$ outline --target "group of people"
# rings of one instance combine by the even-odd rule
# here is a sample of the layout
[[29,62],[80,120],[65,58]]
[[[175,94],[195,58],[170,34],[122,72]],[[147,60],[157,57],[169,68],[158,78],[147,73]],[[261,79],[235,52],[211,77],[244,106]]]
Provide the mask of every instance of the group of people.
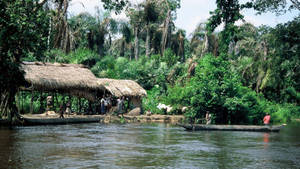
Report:
[[101,109],[101,114],[105,114],[105,113],[109,112],[109,111],[112,106],[112,100],[111,96],[104,96],[106,97],[102,97],[100,101]]
[[[111,111],[109,110],[116,104],[113,104],[115,100],[113,100],[113,98],[109,95],[105,95],[107,96],[102,97],[100,101],[101,109],[101,114],[105,114]],[[117,112],[119,114],[123,114],[125,109],[124,107],[125,97],[123,96],[121,97],[120,97],[116,100]]]

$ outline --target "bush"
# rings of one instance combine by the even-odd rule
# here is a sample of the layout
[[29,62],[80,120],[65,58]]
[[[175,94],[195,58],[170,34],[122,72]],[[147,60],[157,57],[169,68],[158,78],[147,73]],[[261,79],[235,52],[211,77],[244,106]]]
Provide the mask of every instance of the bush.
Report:
[[184,86],[177,86],[168,89],[168,96],[169,102],[173,102],[173,104],[189,107],[188,111],[184,114],[194,122],[198,119],[204,118],[207,110],[214,116],[214,122],[220,124],[259,124],[263,114],[260,107],[258,97],[255,92],[252,91],[248,88],[243,86],[239,77],[235,71],[231,71],[229,62],[224,59],[224,55],[217,58],[211,55],[206,55],[205,57],[199,60],[195,76],[186,82]]
[[143,107],[145,111],[150,111],[154,114],[164,114],[164,112],[163,111],[158,109],[157,107],[159,103],[159,98],[161,94],[161,88],[160,90],[159,86],[155,86],[152,90],[147,91],[147,97],[143,99]]

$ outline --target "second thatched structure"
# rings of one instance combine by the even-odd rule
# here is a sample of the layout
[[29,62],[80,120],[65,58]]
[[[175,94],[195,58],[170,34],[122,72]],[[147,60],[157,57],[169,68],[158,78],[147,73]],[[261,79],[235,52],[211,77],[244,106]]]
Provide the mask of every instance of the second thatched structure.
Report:
[[130,101],[132,104],[133,108],[140,107],[142,107],[142,100],[141,98],[146,96],[147,94],[145,90],[137,83],[135,81],[129,80],[117,80],[111,79],[103,78],[97,80],[97,84],[98,84],[100,88],[99,89],[105,88],[105,91],[107,91],[111,94],[116,97],[120,97],[124,96],[130,99]]

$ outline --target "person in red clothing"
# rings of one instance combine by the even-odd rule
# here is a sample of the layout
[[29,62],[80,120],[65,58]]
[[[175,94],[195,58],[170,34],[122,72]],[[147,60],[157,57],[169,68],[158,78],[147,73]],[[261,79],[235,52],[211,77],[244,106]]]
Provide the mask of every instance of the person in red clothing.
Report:
[[267,112],[266,115],[263,120],[263,121],[265,125],[269,125],[271,117]]

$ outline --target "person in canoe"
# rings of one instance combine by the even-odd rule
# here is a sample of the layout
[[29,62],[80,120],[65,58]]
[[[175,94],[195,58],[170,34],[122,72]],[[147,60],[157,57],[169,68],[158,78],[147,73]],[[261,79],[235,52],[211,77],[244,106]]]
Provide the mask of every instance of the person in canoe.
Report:
[[264,118],[263,117],[263,122],[265,125],[269,125],[270,123],[271,116],[267,113],[266,114]]

